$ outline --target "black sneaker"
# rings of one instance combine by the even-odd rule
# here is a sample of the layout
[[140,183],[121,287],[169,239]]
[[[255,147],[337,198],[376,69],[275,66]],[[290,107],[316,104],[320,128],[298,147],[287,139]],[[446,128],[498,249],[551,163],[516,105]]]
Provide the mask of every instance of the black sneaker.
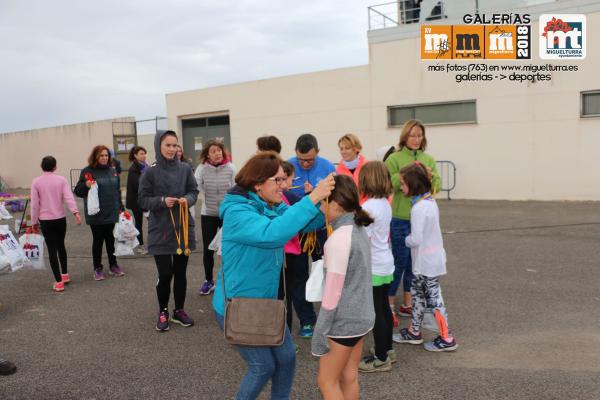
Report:
[[194,321],[187,314],[183,309],[179,309],[181,310],[176,310],[173,312],[172,321],[181,325],[185,327],[189,327],[193,325],[194,325]]

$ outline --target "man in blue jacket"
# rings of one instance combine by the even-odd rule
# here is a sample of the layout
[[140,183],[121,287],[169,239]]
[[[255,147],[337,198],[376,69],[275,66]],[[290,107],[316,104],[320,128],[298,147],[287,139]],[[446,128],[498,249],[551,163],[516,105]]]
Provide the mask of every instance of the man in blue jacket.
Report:
[[316,137],[311,134],[302,134],[297,140],[295,150],[297,156],[287,160],[295,167],[295,176],[291,190],[294,193],[300,196],[310,193],[317,184],[331,173],[335,171],[335,166],[329,161],[319,156],[318,157],[319,149]]
[[[289,161],[294,167],[295,171],[295,177],[290,191],[295,195],[302,197],[312,192],[313,188],[323,179],[327,177],[330,173],[335,172],[335,167],[330,161],[318,156],[319,150],[317,139],[313,134],[302,134],[297,140],[295,148],[296,157],[292,157]],[[316,320],[316,315],[311,305],[311,304],[298,314],[302,324],[298,335],[304,338],[311,338]],[[317,247],[311,256],[313,261],[322,258],[322,251],[324,243],[327,239],[325,227],[323,227],[317,231]],[[308,265],[300,271],[295,269],[294,275],[294,279],[301,287],[305,287],[309,276]],[[302,299],[294,299],[297,301],[305,301],[304,290],[302,293],[294,292],[294,296],[302,296]]]

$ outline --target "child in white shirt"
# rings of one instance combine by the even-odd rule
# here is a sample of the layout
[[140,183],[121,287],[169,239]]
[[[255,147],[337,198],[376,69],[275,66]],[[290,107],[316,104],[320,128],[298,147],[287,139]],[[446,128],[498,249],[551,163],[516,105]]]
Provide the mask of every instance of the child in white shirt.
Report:
[[362,205],[363,209],[374,219],[374,223],[365,228],[370,241],[372,272],[371,270],[373,298],[375,313],[375,324],[373,329],[374,347],[371,355],[364,358],[359,365],[359,372],[380,372],[392,370],[392,363],[396,361],[396,356],[392,342],[393,326],[392,310],[389,306],[388,294],[394,271],[394,260],[390,242],[390,226],[392,218],[392,209],[388,198],[392,192],[391,177],[386,165],[380,161],[371,161],[363,165],[358,176],[359,194],[365,201]]
[[425,311],[431,309],[435,318],[440,334],[435,340],[424,344],[425,350],[438,352],[456,350],[458,346],[447,324],[447,314],[442,295],[438,277],[446,274],[446,258],[439,221],[439,209],[431,193],[431,183],[427,169],[418,161],[400,170],[402,192],[407,196],[411,196],[413,205],[411,211],[411,234],[407,237],[405,242],[407,247],[411,248],[413,278],[411,291],[412,299],[412,321],[410,327],[393,336],[394,342],[400,343],[419,344],[423,343],[421,328]]

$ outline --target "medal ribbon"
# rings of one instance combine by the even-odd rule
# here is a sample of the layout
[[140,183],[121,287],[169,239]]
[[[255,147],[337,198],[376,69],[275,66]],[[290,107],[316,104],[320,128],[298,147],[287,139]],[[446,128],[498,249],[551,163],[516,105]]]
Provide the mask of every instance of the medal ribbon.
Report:
[[184,253],[187,257],[191,254],[191,250],[189,248],[189,214],[188,205],[187,201],[182,204],[180,202],[180,226],[182,226],[183,233],[184,249],[185,247]]
[[169,210],[171,220],[174,230],[176,238],[178,245],[178,249],[177,253],[180,254],[179,251],[180,251],[181,243],[181,236],[180,236],[178,227],[175,224],[174,215],[173,217],[172,206]]
[[[310,257],[314,251],[317,247],[318,242],[317,241],[317,236],[315,231],[304,234],[300,236],[303,241],[305,237],[306,239],[303,246],[302,251],[309,254]],[[333,233],[333,229],[328,220],[329,198],[326,198],[325,221],[327,236],[328,237]]]

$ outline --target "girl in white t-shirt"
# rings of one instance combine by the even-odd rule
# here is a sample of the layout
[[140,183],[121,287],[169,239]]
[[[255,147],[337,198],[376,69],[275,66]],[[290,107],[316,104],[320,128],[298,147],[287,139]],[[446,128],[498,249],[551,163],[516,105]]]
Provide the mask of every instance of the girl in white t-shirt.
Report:
[[362,206],[365,211],[374,219],[374,223],[365,228],[370,240],[372,271],[372,280],[375,315],[375,324],[373,330],[374,341],[375,345],[371,355],[364,358],[359,365],[359,372],[372,372],[389,371],[396,360],[395,353],[392,346],[393,322],[392,312],[388,300],[388,293],[390,284],[393,279],[394,267],[394,260],[390,244],[390,225],[392,217],[392,210],[388,198],[392,192],[390,173],[384,163],[380,161],[371,161],[363,165],[359,173],[358,180],[361,199],[366,199]]
[[412,299],[412,319],[411,326],[407,329],[402,329],[399,334],[392,335],[394,342],[400,343],[419,344],[423,343],[421,327],[426,309],[432,310],[439,330],[440,334],[435,340],[424,344],[425,350],[438,352],[456,350],[458,346],[447,324],[447,314],[442,295],[438,277],[446,274],[446,258],[439,221],[439,210],[436,202],[431,193],[431,182],[427,168],[417,161],[400,170],[401,188],[405,195],[412,198],[412,206],[410,219],[411,227],[411,234],[407,236],[405,242],[407,247],[411,248],[413,278],[411,291]]

